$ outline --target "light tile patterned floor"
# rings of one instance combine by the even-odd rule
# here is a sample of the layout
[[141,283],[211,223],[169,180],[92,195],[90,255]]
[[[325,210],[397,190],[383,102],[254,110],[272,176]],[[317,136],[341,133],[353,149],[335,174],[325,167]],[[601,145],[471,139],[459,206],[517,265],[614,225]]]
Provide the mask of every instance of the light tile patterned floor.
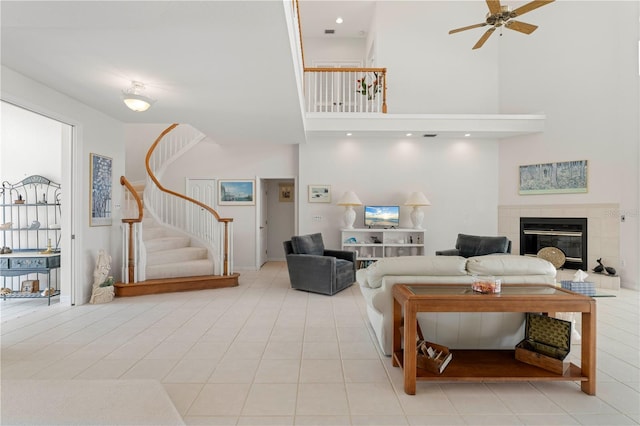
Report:
[[[401,370],[391,366],[390,358],[380,355],[367,322],[363,300],[356,285],[332,297],[290,290],[286,265],[280,261],[266,264],[260,271],[241,273],[240,286],[235,288],[118,299],[109,304],[65,307],[36,300],[12,300],[2,302],[2,379],[151,379],[160,381],[187,424],[234,425],[472,425],[489,424],[522,425],[615,425],[640,424],[640,344],[639,293],[623,289],[613,298],[598,298],[597,397],[583,394],[575,382],[518,383],[418,383],[416,396],[404,395]],[[579,346],[574,345],[571,357],[579,356]]]

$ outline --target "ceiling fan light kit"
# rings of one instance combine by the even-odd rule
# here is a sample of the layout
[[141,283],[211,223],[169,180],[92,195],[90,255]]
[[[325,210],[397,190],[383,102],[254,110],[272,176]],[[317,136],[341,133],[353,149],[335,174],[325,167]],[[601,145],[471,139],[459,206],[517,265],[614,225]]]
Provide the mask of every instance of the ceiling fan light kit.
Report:
[[483,46],[487,39],[491,36],[495,29],[503,26],[509,29],[526,34],[530,34],[538,28],[536,25],[518,21],[512,19],[550,3],[556,0],[535,0],[528,3],[511,11],[509,7],[501,5],[499,0],[486,0],[489,11],[486,16],[485,22],[455,29],[449,31],[449,35],[471,29],[483,27],[489,25],[491,26],[481,37],[472,49],[477,49]]

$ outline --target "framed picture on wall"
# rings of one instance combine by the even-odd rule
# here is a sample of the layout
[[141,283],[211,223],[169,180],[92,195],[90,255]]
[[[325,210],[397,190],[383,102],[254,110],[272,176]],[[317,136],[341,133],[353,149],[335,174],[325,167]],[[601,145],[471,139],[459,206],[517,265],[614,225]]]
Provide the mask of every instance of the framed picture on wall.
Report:
[[519,195],[546,194],[577,193],[587,193],[587,160],[579,160],[577,161],[572,161],[525,165],[519,167],[520,180],[519,185]]
[[218,205],[255,205],[255,181],[250,179],[241,180],[239,179],[232,180],[220,179],[218,182]]
[[331,189],[330,185],[308,185],[308,202],[313,203],[331,203]]
[[91,153],[90,156],[90,226],[110,226],[112,223],[112,213],[111,209],[112,199],[112,177],[113,161],[111,158],[97,154]]
[[279,201],[282,202],[293,202],[294,196],[294,188],[293,184],[289,183],[279,183]]

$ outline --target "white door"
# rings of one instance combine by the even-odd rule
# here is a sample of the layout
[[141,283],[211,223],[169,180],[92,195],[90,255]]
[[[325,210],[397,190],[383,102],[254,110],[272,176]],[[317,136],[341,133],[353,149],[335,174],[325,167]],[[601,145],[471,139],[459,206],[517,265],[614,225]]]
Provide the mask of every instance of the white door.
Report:
[[259,218],[259,241],[258,266],[259,268],[267,262],[268,227],[268,198],[269,188],[268,181],[264,179],[261,179],[260,195]]
[[[351,73],[337,73],[321,73],[320,78],[320,86],[323,90],[319,94],[322,107],[322,112],[353,112],[353,106],[357,97],[354,92],[355,88]],[[362,68],[361,62],[354,61],[352,62],[314,62],[314,67],[329,68]]]

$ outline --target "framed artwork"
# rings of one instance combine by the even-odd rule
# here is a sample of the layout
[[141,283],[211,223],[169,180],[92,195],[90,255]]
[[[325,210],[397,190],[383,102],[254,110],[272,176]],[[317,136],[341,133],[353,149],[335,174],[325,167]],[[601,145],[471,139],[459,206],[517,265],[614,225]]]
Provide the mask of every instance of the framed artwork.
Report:
[[308,202],[313,203],[331,203],[331,189],[330,185],[308,185]]
[[228,180],[220,179],[218,182],[218,205],[255,205],[255,180]]
[[26,281],[22,281],[21,286],[20,292],[25,293],[35,293],[39,291],[39,280],[24,280]]
[[282,202],[293,202],[294,196],[294,188],[293,184],[287,183],[279,183],[279,201]]
[[538,194],[577,193],[587,193],[587,160],[580,160],[578,161],[573,161],[526,165],[519,167],[520,180],[519,187],[519,194],[523,195]]
[[90,226],[110,226],[112,222],[112,213],[111,209],[112,199],[112,159],[108,157],[92,153],[90,155]]

